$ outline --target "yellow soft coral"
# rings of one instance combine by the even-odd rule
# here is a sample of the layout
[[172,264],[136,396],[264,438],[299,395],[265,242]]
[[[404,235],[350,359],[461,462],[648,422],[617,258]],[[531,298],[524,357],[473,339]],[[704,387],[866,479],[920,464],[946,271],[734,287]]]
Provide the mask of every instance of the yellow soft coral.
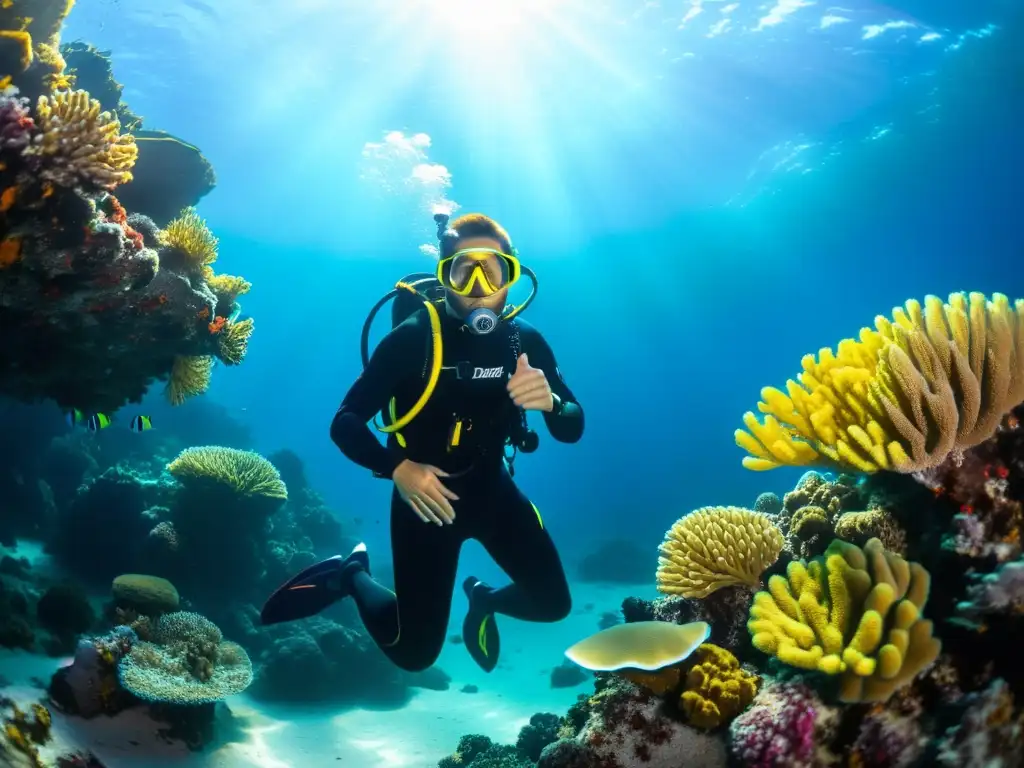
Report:
[[782,534],[767,516],[737,507],[709,507],[699,509],[679,519],[667,533],[661,546],[657,574],[657,586],[660,592],[691,598],[702,598],[723,587],[736,584],[757,585],[764,570],[776,561],[784,545]]
[[837,539],[827,548],[824,557],[790,563],[786,577],[774,576],[769,580],[768,591],[755,594],[748,626],[755,647],[789,665],[841,676],[840,699],[849,702],[883,701],[935,661],[942,646],[932,634],[932,623],[920,617],[928,596],[930,576],[923,567],[885,550],[878,539],[870,539],[863,548]]
[[178,217],[169,223],[167,227],[160,235],[164,244],[181,252],[192,268],[204,269],[217,260],[218,252],[218,240],[206,223],[193,208],[185,208]]
[[174,360],[168,384],[165,391],[167,397],[172,405],[181,405],[187,398],[204,393],[208,388],[210,383],[214,361],[211,356],[177,356]]
[[253,318],[248,318],[239,322],[227,323],[219,335],[219,356],[227,365],[236,365],[242,362],[247,352],[249,339],[253,331],[254,323]]
[[251,288],[251,283],[240,277],[228,275],[219,275],[213,274],[212,270],[207,273],[206,278],[207,283],[210,288],[217,296],[230,303],[235,301],[238,297],[247,293]]
[[826,348],[803,359],[803,372],[787,383],[787,393],[774,388],[763,388],[759,410],[765,414],[762,422],[751,412],[744,415],[745,430],[736,430],[736,443],[751,455],[744,458],[744,466],[759,471],[786,465],[826,464],[870,473],[882,469],[911,472],[938,465],[952,452],[969,448],[992,436],[1003,415],[1024,399],[1024,299],[1011,304],[1007,296],[953,293],[945,304],[938,297],[928,296],[923,306],[913,299],[894,311],[892,319],[876,316],[875,330],[863,328],[858,339],[841,340],[835,352]]
[[697,727],[711,729],[729,721],[750,705],[758,689],[758,678],[740,668],[739,662],[730,651],[709,643],[699,647],[695,654],[695,664],[687,673],[685,686],[680,698],[680,704],[690,724]]
[[129,134],[121,134],[118,118],[110,112],[101,111],[101,105],[85,91],[59,91],[51,96],[40,96],[35,111],[35,120],[40,132],[40,139],[24,151],[40,160],[40,177],[60,186],[71,187],[87,184],[109,189],[132,179],[131,170],[136,161],[138,152],[134,137]]
[[186,448],[167,466],[167,470],[178,479],[186,482],[190,480],[210,480],[227,486],[240,495],[287,499],[287,489],[274,465],[258,453],[216,446]]

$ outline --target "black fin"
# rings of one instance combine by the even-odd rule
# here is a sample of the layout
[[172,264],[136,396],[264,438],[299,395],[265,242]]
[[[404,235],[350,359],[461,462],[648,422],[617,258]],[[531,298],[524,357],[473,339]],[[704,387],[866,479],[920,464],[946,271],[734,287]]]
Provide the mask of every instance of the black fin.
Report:
[[349,593],[342,576],[346,560],[339,555],[317,563],[307,568],[277,589],[268,599],[261,610],[260,616],[262,625],[269,625],[313,616],[338,600],[346,597]]
[[494,614],[488,611],[481,605],[482,601],[477,589],[484,590],[490,589],[477,579],[470,577],[464,582],[463,587],[469,601],[469,608],[463,624],[463,638],[465,646],[473,659],[485,672],[492,672],[497,665],[500,652],[500,637]]

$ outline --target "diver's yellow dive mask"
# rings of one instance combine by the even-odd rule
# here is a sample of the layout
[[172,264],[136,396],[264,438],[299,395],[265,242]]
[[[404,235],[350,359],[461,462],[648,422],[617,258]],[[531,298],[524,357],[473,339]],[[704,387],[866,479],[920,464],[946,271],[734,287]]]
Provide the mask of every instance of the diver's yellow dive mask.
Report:
[[458,296],[479,298],[490,296],[514,284],[521,277],[521,264],[515,256],[494,249],[478,248],[459,250],[451,256],[439,261],[436,276],[443,285]]

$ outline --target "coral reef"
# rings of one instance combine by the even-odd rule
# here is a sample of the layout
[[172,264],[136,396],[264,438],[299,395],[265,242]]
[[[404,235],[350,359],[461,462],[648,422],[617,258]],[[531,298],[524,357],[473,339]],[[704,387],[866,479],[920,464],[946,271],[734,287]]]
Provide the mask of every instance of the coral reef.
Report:
[[395,706],[403,704],[409,697],[409,687],[421,681],[417,676],[404,672],[392,664],[366,634],[321,617],[315,617],[300,623],[286,624],[258,629],[258,617],[255,610],[243,616],[236,616],[235,623],[248,624],[248,636],[240,636],[242,642],[259,649],[255,681],[250,691],[253,696],[266,701],[312,702],[321,701],[369,706]]
[[863,549],[835,539],[821,559],[790,563],[786,577],[772,576],[767,591],[755,595],[749,626],[755,647],[789,665],[841,676],[841,701],[886,701],[896,689],[908,684],[937,658],[941,645],[932,635],[933,624],[920,616],[930,588],[930,574],[922,567],[884,550],[879,540],[871,539]]
[[[108,55],[80,42],[60,47],[60,28],[73,3],[66,0],[20,0],[0,10],[0,323],[21,329],[0,341],[0,391],[24,402],[50,398],[69,410],[112,412],[127,402],[138,402],[153,382],[171,379],[178,359],[218,357],[231,366],[243,361],[253,324],[251,318],[231,323],[231,304],[250,287],[242,278],[218,276],[208,269],[196,275],[178,262],[179,251],[160,235],[159,225],[174,227],[170,211],[187,210],[214,186],[213,170],[196,148],[160,131],[142,131],[140,119],[121,101],[122,88],[112,77]],[[180,386],[168,390],[179,400],[198,391]]]
[[137,147],[129,134],[121,134],[118,119],[82,90],[41,96],[33,111],[26,100],[7,92],[0,94],[0,186],[2,193],[0,228],[0,319],[23,332],[5,336],[0,348],[5,374],[0,380],[0,391],[22,400],[51,398],[67,409],[114,411],[126,402],[138,402],[153,381],[170,378],[176,358],[227,355],[224,362],[239,363],[252,324],[224,335],[222,327],[211,328],[220,300],[203,279],[177,267],[175,248],[151,241],[129,224],[126,210],[110,191],[130,178]]
[[660,592],[697,598],[704,597],[723,587],[738,584],[757,586],[764,570],[776,561],[783,547],[782,535],[768,517],[737,507],[710,507],[697,510],[679,519],[667,533],[660,550],[657,574],[657,585]]
[[969,696],[966,710],[958,725],[951,727],[940,741],[935,764],[949,768],[957,768],[979,766],[1024,766],[1024,714],[1014,711],[1014,698],[1005,681],[996,679],[983,691]]
[[119,680],[123,688],[143,701],[192,706],[217,702],[246,689],[253,680],[253,670],[248,656],[241,646],[223,639],[219,628],[200,615],[189,612],[176,612],[163,615],[152,628],[151,641],[137,641],[119,661],[118,670]]
[[874,330],[863,328],[858,339],[844,339],[836,348],[805,356],[801,375],[787,383],[787,393],[771,387],[763,389],[759,410],[766,415],[762,422],[750,411],[743,417],[747,430],[736,430],[736,443],[750,454],[742,463],[750,469],[763,470],[785,465],[831,464],[839,468],[867,472],[887,470],[909,473],[935,467],[950,456],[981,443],[994,434],[1003,416],[1024,400],[1024,299],[1012,304],[1006,296],[953,293],[946,303],[929,295],[923,305],[913,299],[893,311],[892,320],[877,316]]

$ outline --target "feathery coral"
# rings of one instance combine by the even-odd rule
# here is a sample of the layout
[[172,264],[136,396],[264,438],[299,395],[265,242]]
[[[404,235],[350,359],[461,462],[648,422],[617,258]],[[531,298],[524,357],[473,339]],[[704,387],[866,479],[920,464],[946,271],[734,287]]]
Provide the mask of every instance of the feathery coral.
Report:
[[41,162],[40,177],[61,186],[70,188],[85,184],[110,189],[132,179],[131,170],[137,159],[138,152],[133,135],[120,133],[120,123],[115,115],[101,110],[101,105],[85,91],[60,91],[51,96],[41,95],[35,109],[35,120],[40,133],[25,151],[26,155],[38,157]]
[[830,464],[865,472],[885,469],[908,473],[936,466],[950,454],[976,445],[993,435],[1003,415],[1024,399],[1024,299],[1011,304],[1006,296],[995,293],[989,301],[982,293],[953,293],[946,302],[929,295],[923,305],[913,299],[893,311],[892,320],[877,316],[874,330],[863,328],[858,339],[841,340],[835,352],[826,348],[803,359],[803,372],[787,383],[787,393],[771,387],[763,389],[759,410],[766,415],[761,422],[751,411],[744,415],[745,430],[736,430],[736,443],[750,454],[743,462],[749,469],[764,470],[784,465]]
[[189,397],[195,396],[203,393],[209,388],[214,360],[211,356],[177,356],[174,360],[169,381],[165,391],[169,401],[174,405],[180,405]]
[[254,328],[254,322],[252,318],[248,318],[239,322],[225,324],[219,336],[219,356],[227,365],[236,365],[241,363],[247,352],[248,342]]
[[218,240],[206,223],[193,208],[187,208],[162,231],[162,238],[165,244],[181,252],[193,268],[207,267],[217,260],[218,252]]
[[870,539],[863,548],[836,539],[826,551],[824,557],[790,563],[786,577],[772,576],[767,591],[756,594],[748,623],[754,647],[792,666],[842,676],[840,699],[849,702],[884,701],[935,661],[942,646],[932,635],[932,623],[920,617],[929,594],[930,576],[923,567],[884,550],[879,539]]
[[251,288],[251,283],[240,277],[228,275],[216,275],[211,272],[206,276],[207,283],[211,290],[226,302],[233,302],[240,296],[248,293]]
[[690,598],[702,598],[725,586],[736,584],[757,585],[764,570],[775,562],[784,546],[782,534],[767,516],[738,507],[705,507],[697,510],[679,519],[667,533],[661,546],[657,574],[658,591]]
[[729,721],[750,705],[758,689],[758,678],[740,668],[738,660],[731,652],[713,644],[707,643],[698,648],[695,654],[695,664],[687,673],[685,687],[680,698],[680,702],[690,724],[697,727],[711,729]]
[[215,446],[186,448],[167,466],[167,470],[180,481],[209,480],[228,486],[237,494],[247,496],[261,496],[278,499],[287,499],[286,487],[277,470],[267,459],[254,452]]

